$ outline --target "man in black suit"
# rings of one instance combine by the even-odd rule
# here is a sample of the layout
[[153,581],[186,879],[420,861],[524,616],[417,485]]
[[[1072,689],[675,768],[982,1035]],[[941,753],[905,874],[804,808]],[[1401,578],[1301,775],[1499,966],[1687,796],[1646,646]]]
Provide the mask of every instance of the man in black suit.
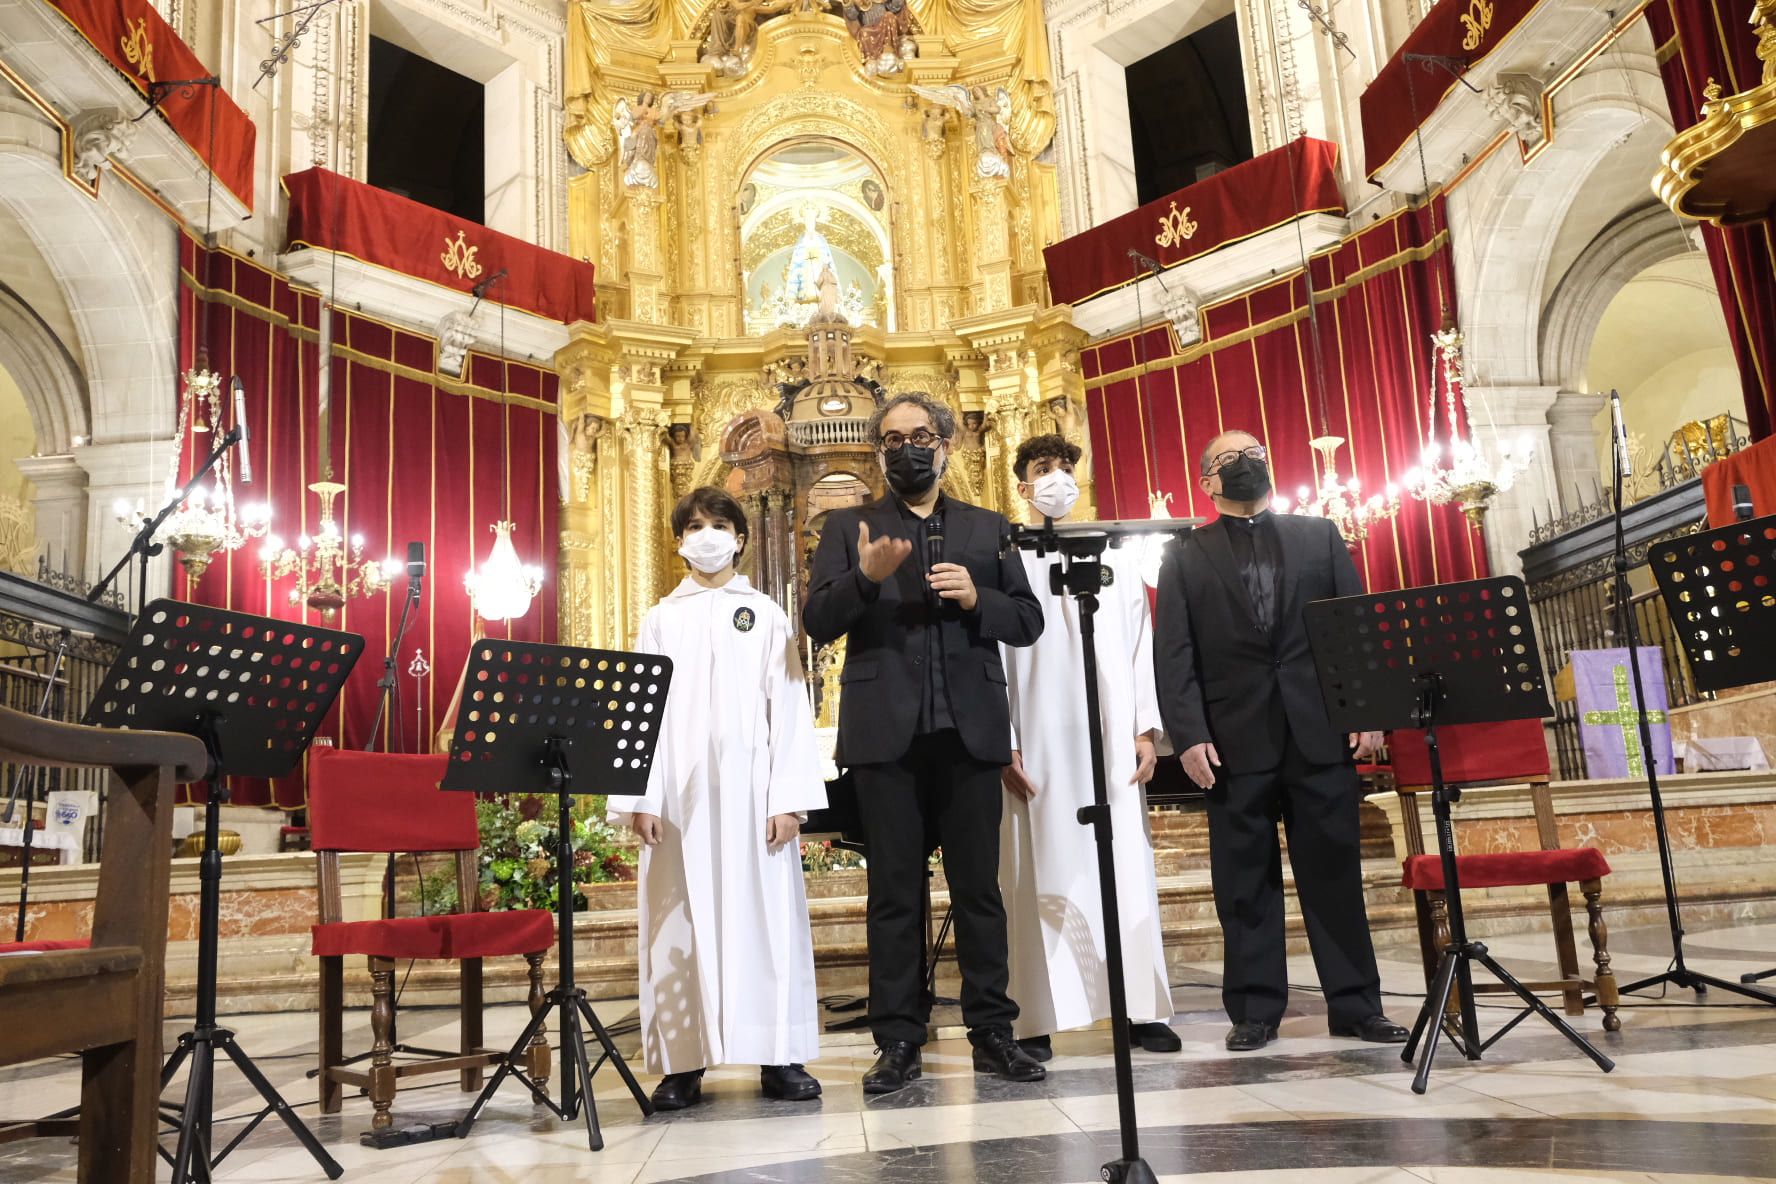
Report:
[[1336,526],[1326,519],[1272,513],[1266,448],[1250,433],[1229,430],[1212,441],[1200,459],[1200,482],[1219,510],[1219,518],[1168,547],[1159,578],[1154,653],[1158,694],[1166,730],[1190,780],[1206,791],[1213,887],[1224,938],[1224,1005],[1233,1025],[1225,1044],[1233,1051],[1258,1050],[1275,1037],[1288,994],[1278,817],[1283,823],[1310,945],[1328,1007],[1331,1034],[1384,1043],[1403,1042],[1408,1033],[1382,1015],[1378,974],[1366,917],[1359,853],[1358,782],[1351,758],[1368,759],[1380,744],[1380,733],[1338,735],[1328,722],[1307,637],[1302,608],[1311,601],[1362,593],[1362,584]]
[[964,1018],[970,1029],[974,1068],[1018,1081],[1040,1081],[1046,1073],[1011,1037],[1018,1010],[1008,995],[1006,918],[997,880],[1002,768],[1010,762],[1009,706],[999,645],[1028,646],[1041,634],[1042,613],[1017,556],[1008,550],[1009,522],[998,513],[945,497],[938,487],[956,425],[946,405],[921,395],[902,395],[878,410],[868,428],[892,493],[871,505],[834,511],[827,519],[815,554],[803,620],[810,637],[822,644],[847,636],[836,762],[851,771],[868,844],[868,921],[870,1022],[881,1055],[862,1083],[867,1093],[891,1093],[918,1076],[930,1009],[922,996],[922,900],[929,834],[941,845],[956,925]]

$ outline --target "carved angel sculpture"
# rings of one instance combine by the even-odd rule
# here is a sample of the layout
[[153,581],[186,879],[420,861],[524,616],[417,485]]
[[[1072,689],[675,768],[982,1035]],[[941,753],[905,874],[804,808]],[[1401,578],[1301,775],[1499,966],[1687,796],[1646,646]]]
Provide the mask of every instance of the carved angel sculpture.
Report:
[[1009,178],[1011,148],[1005,122],[1010,116],[1012,107],[1009,92],[1002,86],[992,90],[980,85],[970,88],[959,85],[931,87],[914,84],[909,89],[931,102],[956,110],[973,123],[978,175],[987,178]]
[[707,107],[717,97],[713,94],[676,91],[659,94],[645,90],[633,100],[619,99],[614,109],[613,124],[619,138],[624,183],[632,187],[658,189],[657,165],[660,142],[660,124],[684,113]]

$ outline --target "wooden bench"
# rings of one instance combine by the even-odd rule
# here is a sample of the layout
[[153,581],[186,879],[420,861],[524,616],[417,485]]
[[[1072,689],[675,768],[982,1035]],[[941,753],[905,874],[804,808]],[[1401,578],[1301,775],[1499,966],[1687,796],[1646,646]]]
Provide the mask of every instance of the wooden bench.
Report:
[[202,744],[190,736],[93,728],[39,719],[0,707],[0,760],[44,766],[110,768],[102,851],[90,946],[0,955],[0,1066],[71,1053],[82,1056],[82,1092],[77,1121],[5,1123],[0,1141],[72,1132],[79,1139],[78,1180],[83,1184],[151,1184],[155,1174],[165,956],[171,872],[173,785],[202,778],[208,761]]

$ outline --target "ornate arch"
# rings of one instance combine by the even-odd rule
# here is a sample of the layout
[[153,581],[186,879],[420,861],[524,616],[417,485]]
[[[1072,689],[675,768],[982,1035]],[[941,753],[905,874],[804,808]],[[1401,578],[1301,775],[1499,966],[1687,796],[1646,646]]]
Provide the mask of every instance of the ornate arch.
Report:
[[1631,279],[1655,264],[1698,250],[1683,224],[1661,202],[1651,201],[1605,227],[1584,249],[1559,281],[1542,317],[1540,340],[1540,363],[1543,382],[1568,390],[1579,391],[1593,340],[1609,304]]
[[1652,55],[1622,50],[1577,78],[1557,94],[1555,137],[1525,164],[1509,146],[1493,155],[1477,175],[1452,193],[1450,213],[1460,305],[1477,326],[1482,319],[1490,331],[1468,335],[1471,374],[1486,384],[1535,383],[1553,378],[1542,374],[1543,308],[1558,278],[1547,274],[1555,240],[1600,166],[1626,137],[1645,128],[1671,132]]
[[75,438],[90,437],[90,409],[85,379],[67,346],[26,302],[13,290],[0,283],[0,365],[17,383],[29,411],[39,455],[60,455],[72,450]]

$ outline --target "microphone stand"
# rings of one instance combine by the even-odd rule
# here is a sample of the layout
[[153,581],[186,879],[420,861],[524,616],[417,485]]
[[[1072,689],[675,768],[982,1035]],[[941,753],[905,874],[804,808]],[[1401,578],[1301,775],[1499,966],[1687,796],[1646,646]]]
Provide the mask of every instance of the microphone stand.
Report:
[[[226,452],[242,441],[242,431],[238,424],[223,434],[193,476],[153,517],[143,521],[128,550],[84,598],[91,604],[99,603],[131,560],[140,559],[137,610],[147,603],[148,566],[151,558],[164,552],[164,545],[153,540],[161,525],[211,471]],[[15,941],[25,941],[36,793],[34,778],[22,830],[22,851],[20,888],[15,925]],[[60,631],[36,714],[40,718],[49,718],[56,687],[72,644],[72,630],[65,625]],[[17,768],[7,796],[6,817],[10,819],[15,814],[27,768],[24,764]]]
[[1621,995],[1667,983],[1704,995],[1711,986],[1767,1003],[1776,1003],[1776,999],[1762,990],[1694,971],[1686,965],[1683,943],[1684,937],[1670,839],[1659,782],[1639,660],[1640,645],[1628,575],[1630,568],[1624,525],[1624,488],[1630,465],[1626,450],[1626,431],[1617,392],[1611,391],[1613,422],[1611,430],[1614,510],[1614,567],[1613,588],[1619,625],[1625,640],[1637,718],[1639,739],[1648,786],[1673,953],[1669,969],[1620,987]]
[[[420,597],[423,577],[409,570],[408,589],[396,632],[384,659],[384,673],[377,685],[381,693],[366,749],[373,749],[385,714],[390,718],[392,729],[399,729],[400,696],[397,678],[397,659],[410,623],[411,614]],[[389,743],[385,740],[384,751],[393,751]]]

